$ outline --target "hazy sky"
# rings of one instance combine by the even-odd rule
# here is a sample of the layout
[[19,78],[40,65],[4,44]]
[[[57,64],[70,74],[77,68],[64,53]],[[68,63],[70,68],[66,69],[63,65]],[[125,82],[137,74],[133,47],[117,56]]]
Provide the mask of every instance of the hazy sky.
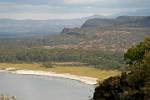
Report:
[[150,0],[0,0],[0,18],[5,18],[24,19],[55,19],[62,18],[60,19],[76,18],[80,17],[89,16],[96,14],[107,16],[113,15],[119,13],[134,12],[138,10],[149,9],[150,5]]

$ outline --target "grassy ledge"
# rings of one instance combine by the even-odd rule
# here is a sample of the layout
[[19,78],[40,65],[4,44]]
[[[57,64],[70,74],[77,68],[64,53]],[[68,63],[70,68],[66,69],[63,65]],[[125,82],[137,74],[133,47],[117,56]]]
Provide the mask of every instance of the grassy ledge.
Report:
[[74,75],[85,76],[90,77],[97,78],[101,81],[102,81],[107,78],[113,76],[120,75],[121,72],[117,70],[104,70],[93,68],[92,67],[92,66],[87,67],[87,66],[81,64],[77,65],[78,64],[72,65],[68,64],[56,63],[52,66],[54,66],[53,68],[49,68],[41,67],[43,65],[39,63],[22,63],[18,64],[10,63],[0,63],[0,69],[5,70],[6,70],[6,69],[10,71],[17,70],[26,70],[39,71],[54,72],[60,74],[68,73],[69,74]]

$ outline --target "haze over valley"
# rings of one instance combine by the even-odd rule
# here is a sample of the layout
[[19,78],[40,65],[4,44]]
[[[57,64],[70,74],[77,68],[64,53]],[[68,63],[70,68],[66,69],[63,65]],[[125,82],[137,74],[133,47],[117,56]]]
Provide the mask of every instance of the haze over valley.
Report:
[[110,1],[102,0],[21,0],[0,0],[0,100],[56,100],[135,100],[150,100],[150,31],[150,0],[108,0]]

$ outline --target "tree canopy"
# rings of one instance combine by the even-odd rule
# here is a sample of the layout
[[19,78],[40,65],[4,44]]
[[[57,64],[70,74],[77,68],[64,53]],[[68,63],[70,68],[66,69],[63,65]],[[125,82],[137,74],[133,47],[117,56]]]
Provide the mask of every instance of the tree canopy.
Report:
[[98,87],[96,87],[93,99],[96,100],[150,100],[150,62],[150,37],[146,39],[145,40],[145,41],[138,44],[139,45],[134,46],[127,51],[124,55],[125,60],[126,60],[129,67],[128,71],[121,74],[121,76],[112,77],[108,79],[107,78],[104,82],[100,83]]

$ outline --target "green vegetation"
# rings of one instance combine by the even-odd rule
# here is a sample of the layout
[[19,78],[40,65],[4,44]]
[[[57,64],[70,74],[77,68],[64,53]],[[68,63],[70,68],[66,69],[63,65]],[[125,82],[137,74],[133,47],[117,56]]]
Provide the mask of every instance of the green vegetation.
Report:
[[144,42],[142,42],[134,47],[130,48],[127,52],[128,53],[125,53],[124,57],[127,63],[127,65],[128,63],[130,67],[134,67],[133,66],[135,67],[139,65],[139,64],[143,64],[143,60],[144,58],[147,54],[148,52],[149,54],[150,48],[150,38],[147,38],[147,40],[146,38]]
[[35,62],[37,63],[41,62],[45,64],[47,62],[78,62],[87,63],[87,65],[91,65],[97,68],[108,69],[118,69],[123,67],[121,66],[124,66],[123,56],[121,52],[110,52],[106,51],[106,52],[99,50],[92,50],[74,49],[42,49],[36,48],[38,49],[30,48],[31,49],[23,48],[16,48],[18,49],[10,48],[11,49],[5,48],[1,48],[0,51],[0,62],[5,63],[19,63],[23,62],[28,63]]
[[2,94],[1,96],[0,94],[0,100],[17,100],[15,96],[9,97],[10,96],[6,96]]
[[56,62],[58,63],[54,62],[56,63],[49,63],[53,65],[52,68],[42,67],[40,67],[44,65],[41,63],[22,63],[18,64],[14,63],[0,63],[0,69],[6,69],[10,68],[10,71],[21,70],[29,70],[38,71],[55,72],[61,74],[67,73],[73,75],[86,76],[90,77],[97,78],[101,81],[104,81],[102,80],[109,78],[107,77],[113,76],[120,75],[120,71],[116,70],[103,70],[95,68],[93,68],[93,66],[86,67],[88,66],[86,65],[85,65],[79,62]]
[[43,63],[41,67],[49,68],[53,68],[53,66],[51,62],[46,62],[44,63]]
[[[22,62],[26,63],[37,62],[35,63],[43,62],[41,63],[50,62],[79,62],[86,63],[93,66],[97,68],[106,69],[124,69],[125,63],[124,65],[123,54],[128,48],[144,39],[144,37],[148,36],[150,31],[149,24],[148,26],[147,22],[150,18],[146,16],[135,16],[121,16],[115,19],[92,19],[88,20],[79,28],[65,28],[62,32],[61,34],[54,34],[48,35],[47,33],[42,35],[32,35],[36,33],[32,32],[27,32],[27,35],[22,33],[26,33],[26,31],[21,33],[19,36],[15,36],[19,34],[19,33],[12,32],[8,29],[4,31],[8,31],[10,32],[5,32],[1,34],[0,41],[0,62],[5,62],[18,63]],[[45,31],[46,30],[42,30],[42,33],[45,33]],[[10,36],[14,34],[17,34],[14,36]],[[41,31],[37,32],[41,33]],[[20,29],[23,30],[25,29]],[[14,33],[12,34],[9,33]]]
[[102,83],[100,83],[98,87],[96,87],[94,95],[94,100],[149,100],[150,98],[150,60],[150,37],[143,42],[131,48],[125,53],[124,57],[127,62],[129,69],[128,71],[121,74],[121,76],[112,77],[108,79],[107,79]]

